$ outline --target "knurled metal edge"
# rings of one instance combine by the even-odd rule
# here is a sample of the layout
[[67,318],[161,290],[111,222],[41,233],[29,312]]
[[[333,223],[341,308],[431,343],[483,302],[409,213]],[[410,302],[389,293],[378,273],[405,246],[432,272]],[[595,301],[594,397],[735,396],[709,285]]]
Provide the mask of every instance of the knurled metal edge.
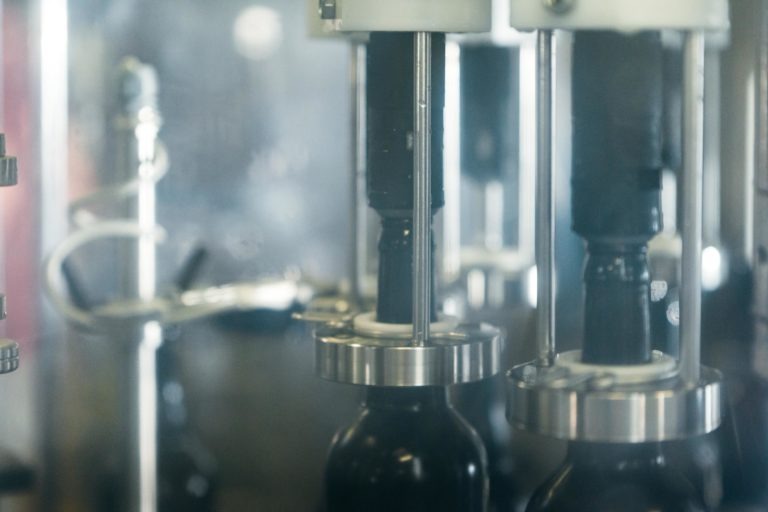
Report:
[[628,443],[651,442],[681,439],[706,434],[716,429],[722,421],[722,377],[718,371],[702,366],[700,382],[694,386],[675,378],[648,384],[625,386],[609,386],[603,376],[596,375],[593,381],[583,379],[572,382],[554,375],[548,375],[554,370],[529,363],[510,370],[507,376],[507,419],[514,427],[565,440]]
[[499,330],[487,325],[477,326],[461,326],[453,334],[433,336],[428,345],[423,347],[410,346],[411,341],[406,339],[375,338],[359,336],[346,328],[318,334],[315,339],[316,363],[316,373],[323,379],[344,383],[371,386],[399,387],[442,386],[472,382],[490,377],[500,371],[503,340]]
[[0,374],[10,373],[19,368],[19,347],[17,343],[8,339],[0,339]]
[[3,156],[0,159],[0,187],[15,186],[18,181],[18,175],[17,160],[15,157]]

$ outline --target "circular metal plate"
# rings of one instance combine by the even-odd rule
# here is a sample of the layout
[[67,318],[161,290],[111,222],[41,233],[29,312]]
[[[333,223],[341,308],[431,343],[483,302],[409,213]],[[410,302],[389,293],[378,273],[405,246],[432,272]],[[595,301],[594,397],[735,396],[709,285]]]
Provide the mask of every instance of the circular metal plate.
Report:
[[325,379],[352,384],[375,386],[440,386],[470,382],[490,377],[499,371],[503,341],[499,330],[488,325],[458,326],[454,332],[434,335],[427,346],[420,347],[412,346],[410,339],[361,336],[350,329],[336,329],[318,333],[316,337],[316,367],[318,375]]
[[507,419],[515,427],[566,440],[631,443],[672,440],[705,434],[717,428],[721,422],[721,375],[715,370],[702,366],[700,382],[695,386],[687,384],[677,377],[652,383],[619,385],[606,374],[574,375],[559,367],[541,367],[532,362],[512,369],[507,375]]

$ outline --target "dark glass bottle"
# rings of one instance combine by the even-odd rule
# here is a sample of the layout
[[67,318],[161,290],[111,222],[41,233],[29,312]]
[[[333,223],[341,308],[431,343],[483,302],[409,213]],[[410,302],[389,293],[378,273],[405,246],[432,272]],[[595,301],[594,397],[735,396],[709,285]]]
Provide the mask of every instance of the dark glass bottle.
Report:
[[216,470],[214,458],[195,434],[189,429],[183,388],[179,381],[174,359],[168,348],[166,344],[158,350],[159,404],[158,447],[158,512],[211,512],[215,510]]
[[490,483],[489,512],[513,512],[523,510],[532,489],[525,473],[531,468],[524,468],[524,461],[520,461],[515,455],[511,428],[505,416],[504,381],[500,378],[492,378],[458,386],[453,396],[456,407],[476,431],[482,440],[487,453],[489,482]]
[[705,508],[693,486],[676,470],[668,466],[658,443],[631,444],[616,444],[572,442],[565,462],[549,480],[535,492],[527,508],[527,512],[703,512]]
[[358,417],[351,425],[337,433],[331,448],[326,469],[327,512],[482,512],[487,510],[488,486],[486,454],[479,436],[449,403],[446,388],[439,387],[417,388],[371,388],[367,390],[366,399]]

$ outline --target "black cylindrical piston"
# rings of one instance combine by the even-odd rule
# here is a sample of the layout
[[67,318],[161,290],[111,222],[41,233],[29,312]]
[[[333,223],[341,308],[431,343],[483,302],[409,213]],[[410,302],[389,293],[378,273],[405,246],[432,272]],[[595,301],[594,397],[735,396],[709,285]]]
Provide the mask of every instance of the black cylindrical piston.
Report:
[[[413,204],[414,96],[414,37],[412,33],[383,33],[373,32],[370,37],[367,53],[367,146],[368,192],[369,204],[383,216],[412,216]],[[443,184],[443,112],[445,100],[445,34],[434,33],[432,37],[432,114],[431,118],[432,140],[431,162],[432,166],[431,184],[432,208],[440,208],[444,205]]]
[[650,305],[650,280],[646,254],[646,242],[661,229],[660,190],[661,186],[663,117],[663,55],[660,34],[648,32],[632,35],[603,32],[580,32],[575,35],[573,59],[573,229],[588,241],[588,253],[584,276],[585,286],[585,322],[583,358],[585,362],[601,364],[638,364],[648,362],[651,356],[649,309]]
[[[414,36],[410,33],[372,33],[367,52],[367,188],[369,203],[382,217],[382,232],[379,242],[379,265],[377,321],[387,323],[412,323],[413,242],[414,174]],[[433,34],[432,38],[431,193],[431,204],[433,211],[444,205],[443,184],[443,121],[445,74],[445,34]],[[432,318],[436,319],[436,307],[432,301]]]
[[607,32],[580,32],[575,35],[573,54],[573,230],[589,240],[609,238],[647,240],[661,228],[660,200],[660,172],[662,167],[663,57],[660,34],[651,32],[629,35]]
[[583,349],[583,360],[599,364],[630,364],[648,361],[650,354],[650,278],[645,245],[620,245],[590,243],[588,247],[589,255],[585,272],[585,329],[586,337]]

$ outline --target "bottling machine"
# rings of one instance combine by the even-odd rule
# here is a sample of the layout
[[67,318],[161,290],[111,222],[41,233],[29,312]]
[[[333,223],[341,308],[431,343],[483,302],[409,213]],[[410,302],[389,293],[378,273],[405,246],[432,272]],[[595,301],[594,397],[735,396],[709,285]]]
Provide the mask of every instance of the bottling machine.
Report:
[[[10,504],[12,510],[208,511],[219,510],[570,512],[768,511],[768,227],[768,1],[757,0],[227,0],[210,4],[167,0],[10,0],[4,3],[4,132],[20,135],[13,152],[29,163],[30,184],[16,189],[3,217],[39,219],[40,233],[31,240],[5,238],[9,296],[41,287],[40,303],[20,301],[32,322],[11,324],[4,335],[21,342],[24,370],[38,376],[34,406],[12,418],[16,430],[35,432],[37,448],[15,447],[35,477],[31,501]],[[16,164],[0,135],[0,187],[16,184]],[[18,367],[18,344],[0,342],[0,374]],[[6,400],[22,383],[18,372],[5,378]],[[35,87],[19,87],[20,76],[40,78]],[[24,116],[37,116],[27,132],[17,126]]]

